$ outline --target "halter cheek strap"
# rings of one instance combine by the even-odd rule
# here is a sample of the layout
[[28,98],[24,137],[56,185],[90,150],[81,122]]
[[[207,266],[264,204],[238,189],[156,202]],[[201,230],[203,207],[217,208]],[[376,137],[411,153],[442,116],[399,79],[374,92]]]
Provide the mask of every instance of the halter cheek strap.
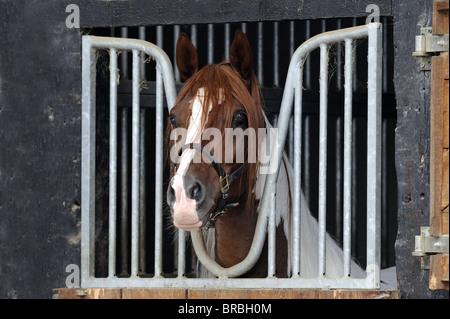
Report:
[[214,228],[216,222],[221,216],[227,212],[228,208],[235,207],[239,205],[239,201],[247,194],[247,190],[241,195],[236,200],[227,202],[226,200],[228,197],[230,186],[231,183],[240,177],[245,170],[247,166],[247,162],[245,162],[238,167],[235,171],[229,174],[224,170],[222,166],[218,163],[213,155],[208,151],[204,151],[204,146],[200,144],[196,143],[188,143],[183,146],[179,151],[177,160],[174,163],[174,171],[176,171],[176,166],[179,158],[185,149],[199,149],[202,153],[207,155],[219,177],[219,181],[220,189],[222,196],[221,196],[216,210],[210,214],[207,221],[205,225],[205,229]]

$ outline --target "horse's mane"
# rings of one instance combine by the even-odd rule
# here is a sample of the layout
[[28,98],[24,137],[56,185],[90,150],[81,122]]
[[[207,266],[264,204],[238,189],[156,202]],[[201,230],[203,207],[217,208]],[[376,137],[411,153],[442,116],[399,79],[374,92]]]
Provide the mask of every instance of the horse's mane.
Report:
[[[211,64],[204,67],[187,80],[180,92],[175,103],[179,103],[188,96],[192,97],[196,95],[198,90],[202,88],[204,92],[202,125],[206,128],[213,127],[220,130],[224,136],[225,128],[230,128],[233,120],[234,107],[235,101],[239,102],[244,108],[247,114],[248,123],[248,127],[255,129],[256,136],[258,142],[258,128],[264,128],[265,124],[264,117],[261,105],[261,92],[259,84],[256,77],[252,71],[246,80],[242,78],[229,61],[224,61],[218,64]],[[243,190],[247,190],[247,202],[246,212],[254,211],[255,197],[254,191],[255,187],[257,172],[257,163],[249,163],[245,173],[240,179],[239,189],[243,192]],[[209,105],[213,106],[209,112]]]

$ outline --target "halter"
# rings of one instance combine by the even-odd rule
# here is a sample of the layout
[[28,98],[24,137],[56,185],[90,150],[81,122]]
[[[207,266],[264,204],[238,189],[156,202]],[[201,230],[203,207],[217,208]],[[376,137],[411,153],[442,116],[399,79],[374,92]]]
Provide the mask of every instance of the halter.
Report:
[[208,151],[204,153],[204,146],[200,144],[196,143],[188,143],[183,146],[180,150],[178,154],[177,160],[173,164],[174,170],[176,173],[176,166],[179,158],[185,149],[196,149],[207,155],[213,167],[219,176],[219,180],[220,190],[222,194],[216,210],[210,214],[207,221],[205,225],[205,229],[214,228],[217,221],[221,216],[227,212],[228,208],[235,207],[239,205],[239,201],[246,195],[247,191],[240,195],[236,200],[227,202],[226,200],[228,197],[230,185],[231,183],[240,177],[245,170],[247,166],[247,161],[242,164],[233,172],[229,174],[226,172],[220,164],[218,164],[214,156]]

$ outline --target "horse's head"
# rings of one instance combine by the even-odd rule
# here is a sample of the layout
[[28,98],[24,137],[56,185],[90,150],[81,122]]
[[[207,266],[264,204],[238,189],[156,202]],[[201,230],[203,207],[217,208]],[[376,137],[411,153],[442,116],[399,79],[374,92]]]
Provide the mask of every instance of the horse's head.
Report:
[[167,192],[167,201],[170,207],[175,227],[186,230],[194,230],[204,226],[213,227],[217,218],[230,208],[238,205],[244,210],[254,206],[254,191],[257,167],[257,146],[258,128],[264,128],[264,118],[261,107],[259,86],[252,69],[253,61],[250,46],[244,34],[237,30],[230,51],[230,61],[224,61],[219,64],[208,65],[199,70],[197,51],[183,32],[178,39],[176,51],[176,62],[181,75],[186,81],[169,115],[166,136],[171,162],[171,177]]

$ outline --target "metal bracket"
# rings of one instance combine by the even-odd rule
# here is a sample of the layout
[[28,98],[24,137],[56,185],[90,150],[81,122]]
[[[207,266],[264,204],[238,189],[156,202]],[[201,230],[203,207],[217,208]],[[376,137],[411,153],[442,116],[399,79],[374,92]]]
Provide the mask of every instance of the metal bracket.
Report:
[[431,27],[420,28],[420,35],[416,36],[415,43],[415,52],[413,52],[413,56],[420,58],[420,66],[423,71],[427,70],[431,70],[431,53],[443,52],[444,51],[449,51],[449,34],[441,35],[433,35]]
[[445,253],[449,253],[449,235],[443,235],[438,237],[434,237],[430,236],[430,227],[421,227],[421,236],[415,236],[415,251],[411,254],[414,256],[421,257],[421,269],[430,269],[429,260],[429,256],[432,254]]

